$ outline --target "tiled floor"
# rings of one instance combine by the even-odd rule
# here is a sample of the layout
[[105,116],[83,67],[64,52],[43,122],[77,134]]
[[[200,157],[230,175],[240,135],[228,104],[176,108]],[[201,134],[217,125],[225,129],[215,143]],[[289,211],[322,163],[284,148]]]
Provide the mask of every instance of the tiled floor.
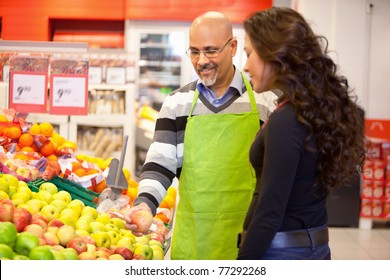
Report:
[[330,244],[332,255],[332,259],[337,260],[390,260],[390,226],[389,222],[384,222],[376,223],[376,221],[371,229],[351,228],[346,228],[330,227]]

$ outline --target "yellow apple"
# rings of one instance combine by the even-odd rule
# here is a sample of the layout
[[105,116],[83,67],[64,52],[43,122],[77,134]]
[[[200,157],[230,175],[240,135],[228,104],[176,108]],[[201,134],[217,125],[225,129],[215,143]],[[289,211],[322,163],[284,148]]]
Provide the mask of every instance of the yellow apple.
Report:
[[62,246],[66,247],[69,241],[75,237],[75,230],[72,226],[66,225],[65,225],[60,228],[59,228],[57,232],[57,236]]
[[90,226],[90,222],[89,222],[85,219],[80,219],[80,218],[76,221],[75,226],[76,230],[83,230],[89,233],[91,230]]
[[2,199],[6,199],[4,198],[9,199],[10,199],[9,195],[7,195],[9,194],[1,190],[0,191],[0,201]]
[[52,195],[49,191],[45,190],[39,190],[37,194],[36,199],[39,199],[48,203],[50,203],[53,199]]
[[50,202],[50,205],[54,205],[58,210],[60,212],[67,207],[67,205],[64,200],[59,199],[55,199]]
[[106,224],[110,222],[111,218],[111,217],[108,213],[102,212],[103,213],[98,213],[98,215],[95,220],[98,222],[100,222],[104,224]]
[[107,231],[107,232],[110,237],[111,241],[111,245],[116,245],[117,243],[121,238],[120,234],[118,232],[110,230],[111,231]]
[[93,233],[101,231],[105,232],[106,230],[106,228],[104,224],[100,222],[96,221],[93,221],[89,223],[90,231],[92,233]]
[[110,255],[108,259],[111,260],[125,260],[125,258],[119,254],[113,254],[111,255]]
[[86,215],[90,216],[94,219],[96,219],[98,215],[98,213],[96,209],[95,208],[88,205],[86,206],[82,209],[81,216],[86,216]]
[[103,231],[97,231],[99,232],[95,232],[91,233],[91,237],[96,241],[96,247],[102,247],[109,248],[111,244],[111,239],[108,233]]
[[57,208],[53,205],[48,204],[48,205],[43,206],[41,210],[40,211],[42,215],[46,218],[48,222],[54,219],[59,217],[60,213]]
[[9,185],[11,185],[17,187],[18,187],[19,183],[19,179],[15,176],[11,174],[4,173],[1,177],[6,180],[8,181]]
[[61,190],[59,191],[55,194],[53,196],[53,200],[55,199],[59,199],[63,200],[67,205],[72,199],[72,198],[69,192],[68,192],[64,190]]
[[53,195],[57,193],[58,192],[58,188],[57,187],[54,183],[50,182],[45,182],[41,184],[39,188],[40,192],[41,190],[45,190],[49,192]]
[[79,237],[88,236],[89,236],[90,233],[84,230],[80,229],[76,229],[75,232],[75,236]]
[[29,188],[27,183],[25,181],[19,180],[18,181],[17,188],[24,187],[25,187]]
[[9,182],[5,179],[1,177],[0,178],[0,190],[4,191],[4,192],[8,193],[9,187]]
[[20,199],[24,203],[28,201],[29,199],[30,201],[30,195],[28,193],[24,192],[17,191],[17,192],[12,195],[11,200],[15,200]]
[[118,240],[116,246],[119,247],[124,247],[130,249],[132,252],[134,249],[134,244],[135,244],[133,239],[131,237],[127,236],[125,236]]
[[[21,192],[25,193],[29,195],[29,199],[32,198],[32,193],[31,189],[27,186],[22,185],[16,188],[16,192]],[[12,188],[15,188],[13,185]],[[22,182],[24,181],[19,181]],[[11,185],[10,188],[11,190]]]
[[80,217],[82,210],[85,206],[84,202],[78,199],[73,199],[75,200],[70,201],[67,206],[67,208],[73,209],[76,213],[77,211],[78,217],[79,215]]
[[[24,204],[26,204],[31,207],[32,214],[38,213],[44,205],[43,201],[38,199],[32,198],[34,199],[31,199]],[[28,210],[30,210],[29,208]]]
[[114,225],[119,229],[125,229],[125,222],[124,220],[119,218],[113,217],[112,219],[111,217],[110,223]]
[[153,255],[152,260],[164,260],[164,251],[162,247],[158,245],[150,245],[150,247],[153,251]]

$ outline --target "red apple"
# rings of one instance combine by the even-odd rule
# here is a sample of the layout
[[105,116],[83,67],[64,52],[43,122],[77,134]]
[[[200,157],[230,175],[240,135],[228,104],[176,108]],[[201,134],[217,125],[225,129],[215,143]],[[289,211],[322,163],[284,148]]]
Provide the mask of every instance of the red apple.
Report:
[[138,232],[145,233],[149,231],[151,224],[152,226],[153,217],[150,211],[142,209],[140,210],[138,210],[132,213],[130,217],[131,221],[131,223],[136,225],[137,227],[136,231]]
[[92,244],[96,246],[96,243],[95,239],[90,236],[81,236],[83,237],[79,237],[87,244]]
[[75,237],[68,242],[67,247],[68,248],[72,248],[76,250],[78,254],[82,253],[87,251],[87,246],[86,244],[81,237]]
[[5,198],[5,199],[0,200],[0,222],[10,221],[11,223],[13,220],[13,219],[15,207],[13,203],[10,199]]
[[133,253],[129,248],[123,247],[119,247],[115,249],[114,254],[120,254],[125,260],[129,260],[133,259]]
[[38,212],[36,213],[35,213],[31,216],[33,216],[33,220],[39,219],[43,220],[47,225],[48,221],[44,215],[42,213]]
[[52,220],[48,223],[49,228],[50,227],[57,227],[59,228],[63,226],[64,224],[63,222],[56,218]]
[[48,225],[46,221],[42,219],[34,217],[34,214],[32,217],[32,220],[30,224],[36,224],[40,226],[41,228],[42,226],[43,231],[46,232],[48,227]]
[[78,257],[79,260],[96,260],[97,256],[96,257],[95,253],[91,252],[83,252],[79,254]]
[[23,231],[25,232],[27,231],[32,233],[39,238],[43,238],[44,230],[40,225],[36,224],[30,224],[26,226]]
[[27,209],[23,208],[15,208],[13,218],[13,223],[14,223],[16,227],[18,232],[22,232],[25,227],[30,224],[32,220],[32,216],[30,212]]
[[44,238],[47,245],[54,246],[59,245],[60,241],[55,232],[48,232],[50,231],[43,233],[43,238]]
[[104,258],[108,259],[111,254],[112,256],[112,252],[107,248],[105,247],[97,247],[95,253],[96,257]]

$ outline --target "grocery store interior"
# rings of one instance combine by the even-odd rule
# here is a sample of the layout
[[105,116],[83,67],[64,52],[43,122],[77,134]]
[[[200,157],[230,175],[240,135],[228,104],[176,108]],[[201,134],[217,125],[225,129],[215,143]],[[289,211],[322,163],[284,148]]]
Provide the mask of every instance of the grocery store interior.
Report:
[[[247,58],[243,50],[244,34],[242,22],[249,13],[273,6],[286,6],[296,9],[312,24],[314,31],[327,37],[329,42],[330,55],[335,59],[353,87],[365,112],[366,135],[375,143],[369,150],[370,157],[364,173],[356,177],[350,186],[336,191],[329,197],[328,206],[332,260],[390,260],[390,109],[390,86],[388,82],[390,57],[390,0],[272,0],[190,1],[168,0],[152,1],[118,0],[114,1],[98,0],[39,1],[39,5],[29,0],[0,0],[0,107],[3,112],[13,108],[17,111],[27,112],[26,121],[33,123],[49,122],[56,133],[68,141],[64,151],[75,148],[85,159],[89,157],[98,158],[103,167],[107,158],[117,158],[129,172],[128,177],[130,199],[134,199],[140,172],[153,136],[154,127],[158,112],[166,95],[197,77],[185,52],[188,47],[188,29],[192,20],[198,15],[208,10],[217,10],[225,13],[233,22],[234,34],[238,40],[238,53],[234,59],[235,65],[241,70]],[[88,82],[84,86],[81,81],[74,89],[83,91],[79,98],[68,103],[56,104],[59,99],[44,97],[44,102],[38,105],[29,99],[26,104],[14,102],[12,95],[11,71],[22,71],[26,64],[17,60],[26,53],[33,55],[32,72],[42,72],[37,70],[48,56],[60,62],[67,58],[73,65],[50,65],[53,80],[66,76]],[[170,211],[175,207],[176,201],[167,201]],[[45,93],[54,90],[43,86]],[[170,216],[164,211],[160,214],[166,218]],[[58,86],[50,79],[51,87]]]

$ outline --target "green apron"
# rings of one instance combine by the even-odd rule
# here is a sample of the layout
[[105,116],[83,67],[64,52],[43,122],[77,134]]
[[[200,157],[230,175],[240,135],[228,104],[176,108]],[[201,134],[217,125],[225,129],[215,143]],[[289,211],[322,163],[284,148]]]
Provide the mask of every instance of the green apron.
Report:
[[187,122],[184,141],[184,152],[183,165],[179,183],[179,193],[180,197],[177,208],[171,250],[171,259],[181,259],[185,260],[198,259],[208,260],[217,259],[236,259],[238,253],[237,244],[238,233],[242,231],[243,223],[250,204],[256,181],[255,174],[249,160],[249,150],[252,142],[260,128],[258,111],[252,89],[248,81],[243,78],[250,98],[251,111],[237,114],[219,114],[191,116],[199,94],[196,90]]

